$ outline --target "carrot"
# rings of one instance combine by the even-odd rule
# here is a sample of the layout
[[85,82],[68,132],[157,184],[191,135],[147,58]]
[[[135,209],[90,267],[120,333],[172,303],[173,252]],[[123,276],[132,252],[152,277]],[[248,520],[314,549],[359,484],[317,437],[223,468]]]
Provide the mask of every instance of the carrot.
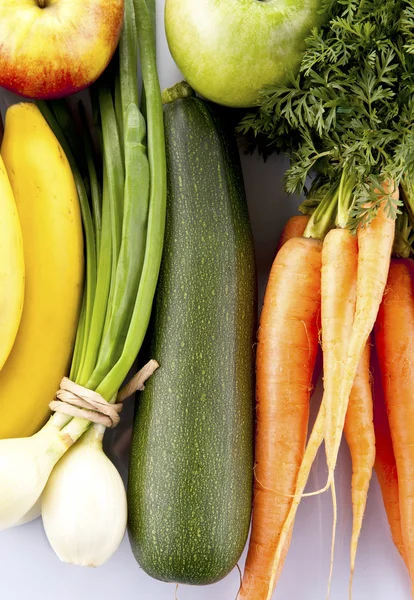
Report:
[[[302,237],[310,220],[310,215],[294,215],[287,221],[282,231],[277,249],[277,253],[283,245],[290,239],[296,237]],[[322,369],[322,354],[321,349],[319,346],[312,380],[312,389],[315,389]],[[320,331],[320,313],[318,316],[318,331]]]
[[[281,234],[277,251],[278,252],[285,243],[291,239],[297,237],[302,237],[310,220],[310,215],[292,215],[286,223]],[[320,348],[318,348],[317,355],[315,359],[315,364],[312,376],[311,389],[312,391],[315,387],[319,378],[320,370],[318,366],[321,361],[320,353]],[[283,550],[282,559],[281,558],[277,580],[280,577],[289,548],[293,530],[292,526]],[[318,312],[317,321],[317,328],[319,332],[320,312]]]
[[[347,354],[355,312],[358,256],[357,251],[357,238],[346,229],[339,228],[330,231],[323,242],[321,290],[322,302],[322,335],[324,370],[324,392],[323,403],[326,416],[326,434],[325,441],[328,449],[329,432],[335,430],[337,408],[335,404],[338,383],[342,377],[344,358]],[[358,541],[365,509],[375,453],[375,444],[372,414],[372,399],[369,369],[369,345],[366,344],[351,392],[345,423],[345,433],[351,453],[353,471],[352,484],[353,526],[350,556],[351,564],[350,590],[353,576]],[[334,514],[336,520],[336,507],[334,502]],[[334,526],[333,541],[336,534]],[[331,569],[333,558],[333,548],[332,551]]]
[[[330,381],[330,386],[325,385],[324,397],[322,403],[326,415],[325,434],[325,443],[328,471],[328,485],[332,486],[334,519],[332,541],[331,566],[329,584],[331,579],[336,530],[336,516],[337,510],[334,489],[334,473],[350,397],[363,351],[375,322],[386,283],[395,233],[395,221],[386,213],[384,201],[375,216],[367,227],[358,229],[358,257],[355,312],[348,345],[343,338],[342,357],[340,349],[333,362],[324,369],[325,381]],[[322,339],[335,339],[335,330],[340,331],[350,327],[349,318],[350,308],[344,309],[342,317],[339,310],[338,318],[342,323],[324,321],[324,306],[329,305],[344,307],[341,288],[325,276],[322,270]],[[331,256],[327,256],[326,263],[330,263],[329,273],[333,274],[340,267],[341,259],[340,255],[333,252]],[[351,561],[356,550],[355,537],[358,532],[358,523],[354,522],[351,549]],[[351,562],[350,591],[354,566]],[[354,504],[354,510],[359,509]]]
[[273,264],[268,283],[260,323],[256,360],[257,370],[256,394],[257,400],[256,457],[252,530],[242,585],[239,594],[239,599],[262,600],[270,598],[288,548],[291,530],[285,535],[277,572],[273,573],[275,551],[279,544],[281,531],[293,499],[297,475],[306,443],[312,375],[318,346],[317,318],[320,308],[321,242],[308,238],[292,238],[281,248]]
[[[395,222],[385,214],[382,205],[369,227],[358,232],[359,253],[358,260],[355,314],[351,332],[347,359],[341,375],[336,382],[335,388],[340,390],[339,399],[336,405],[339,410],[333,412],[338,418],[334,420],[335,432],[329,437],[332,441],[330,448],[326,441],[326,449],[329,472],[328,485],[332,487],[333,499],[335,495],[333,474],[345,420],[349,399],[360,358],[375,320],[385,284],[388,271],[395,228]],[[296,512],[305,488],[313,462],[326,432],[326,406],[328,402],[325,391],[319,412],[305,451],[298,473],[295,495],[281,533],[275,555],[272,573],[272,581],[275,581],[283,551],[283,547],[295,518]],[[333,276],[340,271],[341,260],[331,271]],[[332,290],[337,293],[337,284],[332,285]],[[337,508],[334,501],[334,516]],[[326,340],[327,331],[322,333]],[[342,263],[346,256],[341,256]]]
[[[348,348],[354,316],[356,303],[357,266],[358,261],[357,238],[346,229],[338,228],[330,231],[326,236],[323,243],[322,258],[321,287],[322,345],[323,349],[324,391],[321,407],[321,411],[325,417],[325,441],[327,457],[329,448],[329,432],[335,429],[337,386],[342,376],[344,361]],[[334,511],[330,573],[328,585],[329,590],[332,575],[337,512],[335,486],[333,479],[330,483],[332,488],[333,511]]]
[[[268,595],[264,597],[267,600],[271,600],[272,592],[282,567],[286,551],[286,545],[291,536],[291,532],[298,507],[308,480],[311,468],[324,438],[325,422],[325,416],[323,408],[319,411],[306,447],[297,475],[295,493],[291,502],[289,511],[281,529],[277,546],[273,557],[273,561],[268,589]],[[262,596],[258,596],[256,600],[261,600]],[[327,487],[318,492],[326,491]]]
[[382,384],[388,416],[393,448],[397,468],[402,537],[413,589],[414,587],[414,428],[414,404],[412,397],[414,386],[414,298],[411,261],[403,259],[392,261],[387,284],[387,290],[380,308],[375,330],[375,338]]
[[[282,529],[278,547],[276,551],[272,574],[275,579],[279,569],[283,551],[283,546],[291,528],[317,452],[324,438],[327,420],[327,402],[335,396],[335,384],[340,377],[343,366],[343,357],[346,353],[348,347],[355,309],[357,272],[357,239],[345,229],[334,229],[327,234],[323,242],[322,259],[322,293],[322,330],[326,333],[322,337],[324,369],[324,380],[325,390],[318,416],[313,428],[298,474],[295,496],[290,506],[290,510]],[[334,500],[334,529],[336,521],[336,504]],[[332,487],[333,500],[335,493],[333,482],[329,482]]]
[[[277,249],[277,253],[283,245],[290,239],[296,237],[302,237],[307,227],[311,217],[308,215],[294,215],[287,221],[282,231]],[[312,380],[312,390],[316,387],[322,368],[322,354],[321,349],[319,346]],[[318,316],[318,329],[320,332],[320,313]]]
[[310,217],[307,215],[293,215],[287,222],[281,234],[277,251],[277,253],[285,243],[292,238],[297,237],[302,237],[308,224]]
[[397,468],[394,453],[383,391],[381,382],[377,356],[374,350],[372,360],[373,368],[374,390],[374,423],[376,442],[376,450],[375,469],[380,488],[393,542],[404,561],[407,565],[407,559],[402,536],[400,506],[399,505],[399,492]]
[[[332,410],[333,417],[328,420],[326,438],[326,449],[329,474],[328,481],[332,481],[343,430],[350,395],[362,353],[375,322],[386,284],[395,232],[395,220],[388,215],[383,202],[369,226],[358,229],[358,259],[356,304],[355,313],[347,354],[344,356],[345,362],[341,377],[337,379],[333,387],[336,391],[333,401],[328,403]],[[398,188],[393,194],[394,199],[398,198]],[[323,331],[323,336],[327,334]]]
[[350,593],[352,588],[352,582],[355,565],[357,547],[367,500],[368,491],[372,475],[372,471],[375,459],[375,438],[373,422],[373,405],[370,372],[370,342],[368,341],[361,357],[354,383],[350,396],[345,422],[344,433],[350,451],[352,463],[352,493],[353,523],[350,554],[350,566],[351,570],[350,583]]
[[[277,253],[286,242],[295,237],[302,237],[310,220],[310,215],[293,215],[286,223],[280,235],[279,244],[277,248]],[[320,347],[319,347],[312,379],[312,389],[315,389],[322,369],[322,353]],[[320,331],[320,313],[318,316],[318,331]]]
[[[292,215],[286,223],[281,234],[277,251],[289,240],[296,237],[302,237],[310,220],[310,215]],[[311,390],[314,390],[318,380],[320,372],[319,364],[321,363],[320,348],[318,348],[312,375],[312,381],[310,386]],[[277,580],[280,577],[290,544],[293,530],[293,526],[292,526],[283,550],[282,558],[280,562]],[[317,329],[320,330],[320,312],[318,312],[317,321]]]
[[[334,339],[325,339],[324,348],[324,364],[327,371],[332,374],[336,371],[337,381],[341,376],[341,370],[343,363],[343,357],[346,353],[354,316],[356,296],[356,273],[357,267],[356,238],[351,236],[347,230],[335,229],[328,233],[324,241],[322,257],[329,255],[328,261],[323,261],[322,276],[328,283],[328,305],[323,303],[325,321],[323,328],[331,331]],[[351,575],[349,584],[351,589],[357,549],[375,457],[375,438],[373,422],[372,392],[370,378],[370,344],[367,342],[359,363],[353,387],[350,395],[344,428],[344,432],[351,455],[352,465],[352,490],[353,524],[350,555]],[[294,216],[287,222],[281,236],[280,247],[291,237],[302,235],[309,220],[308,216]],[[337,323],[339,327],[331,327],[327,324],[332,320]],[[344,256],[348,256],[350,263],[340,263]],[[343,269],[339,275],[331,270],[337,271],[339,265]],[[325,389],[329,389],[329,381],[325,378]],[[327,396],[335,397],[335,389]],[[343,293],[348,285],[348,294]],[[283,566],[284,556],[280,562]],[[340,294],[337,299],[336,290]],[[287,552],[286,547],[283,554]]]
[[337,228],[330,231],[324,239],[322,254],[321,293],[322,336],[324,378],[324,393],[322,402],[326,413],[326,429],[325,438],[326,450],[328,458],[334,444],[333,435],[336,430],[338,388],[342,377],[345,358],[347,354],[355,312],[358,257],[357,238],[346,229]]

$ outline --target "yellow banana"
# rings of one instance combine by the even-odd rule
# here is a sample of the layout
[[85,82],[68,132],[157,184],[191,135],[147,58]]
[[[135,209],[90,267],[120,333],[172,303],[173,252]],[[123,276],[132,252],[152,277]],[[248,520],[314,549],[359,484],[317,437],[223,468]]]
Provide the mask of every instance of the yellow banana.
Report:
[[0,439],[29,436],[38,430],[47,419],[49,412],[48,404],[53,398],[62,377],[67,374],[72,354],[83,287],[83,237],[79,203],[73,176],[64,152],[37,107],[29,102],[10,106],[6,114],[4,137],[1,152],[15,197],[22,230],[26,273],[24,302],[21,322],[13,348],[0,374]]
[[3,161],[0,156],[0,370],[4,364],[11,350],[16,337],[22,313],[24,294],[24,263],[22,234],[18,214],[14,197]]

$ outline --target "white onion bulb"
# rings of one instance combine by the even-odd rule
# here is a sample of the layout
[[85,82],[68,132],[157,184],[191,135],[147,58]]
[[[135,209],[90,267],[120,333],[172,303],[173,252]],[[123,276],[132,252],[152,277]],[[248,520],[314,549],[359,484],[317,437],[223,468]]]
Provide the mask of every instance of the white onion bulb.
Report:
[[119,546],[125,533],[127,520],[127,504],[125,488],[119,473],[102,449],[102,437],[103,427],[93,426],[64,456],[55,467],[50,477],[42,497],[42,514],[45,531],[51,545],[58,557],[64,562],[83,566],[98,567],[109,559]]

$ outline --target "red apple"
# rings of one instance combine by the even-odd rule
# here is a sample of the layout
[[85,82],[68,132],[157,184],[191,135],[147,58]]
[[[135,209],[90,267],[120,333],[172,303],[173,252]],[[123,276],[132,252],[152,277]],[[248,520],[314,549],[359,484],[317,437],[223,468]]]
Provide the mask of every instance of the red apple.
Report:
[[0,0],[0,86],[22,95],[33,98],[55,98],[65,96],[81,90],[97,79],[109,62],[117,46],[123,19],[123,10],[124,0]]

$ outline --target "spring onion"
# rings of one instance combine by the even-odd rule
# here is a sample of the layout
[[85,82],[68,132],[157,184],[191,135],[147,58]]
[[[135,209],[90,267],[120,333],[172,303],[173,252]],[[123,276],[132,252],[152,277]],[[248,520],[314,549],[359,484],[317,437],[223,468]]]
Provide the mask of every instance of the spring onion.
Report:
[[[145,0],[136,1],[137,16],[135,29],[132,0],[126,0],[126,22],[121,43],[118,98],[115,102],[110,87],[98,80],[91,99],[99,98],[99,104],[94,103],[94,115],[99,111],[102,129],[104,164],[101,171],[94,165],[90,140],[85,146],[89,183],[81,188],[82,176],[59,124],[47,105],[42,105],[46,118],[69,156],[80,196],[90,195],[85,225],[86,252],[89,259],[83,305],[70,377],[75,382],[96,391],[109,402],[113,402],[141,347],[149,322],[162,254],[166,203],[166,173],[162,105],[156,65],[154,28]],[[80,564],[101,564],[116,550],[125,529],[125,491],[112,465],[102,452],[103,427],[87,420],[55,413],[39,433],[26,440],[0,440],[0,529],[15,525],[30,511],[43,491],[54,466],[60,461],[44,493],[43,516],[49,540],[61,559]],[[136,79],[136,58],[137,32],[144,88],[147,124],[139,110]],[[106,503],[102,519],[96,520],[96,505]],[[100,186],[95,175],[103,171],[103,182]],[[64,126],[65,120],[59,105],[59,120]],[[118,510],[116,520],[111,517],[115,504]],[[108,522],[115,524],[111,531]]]

